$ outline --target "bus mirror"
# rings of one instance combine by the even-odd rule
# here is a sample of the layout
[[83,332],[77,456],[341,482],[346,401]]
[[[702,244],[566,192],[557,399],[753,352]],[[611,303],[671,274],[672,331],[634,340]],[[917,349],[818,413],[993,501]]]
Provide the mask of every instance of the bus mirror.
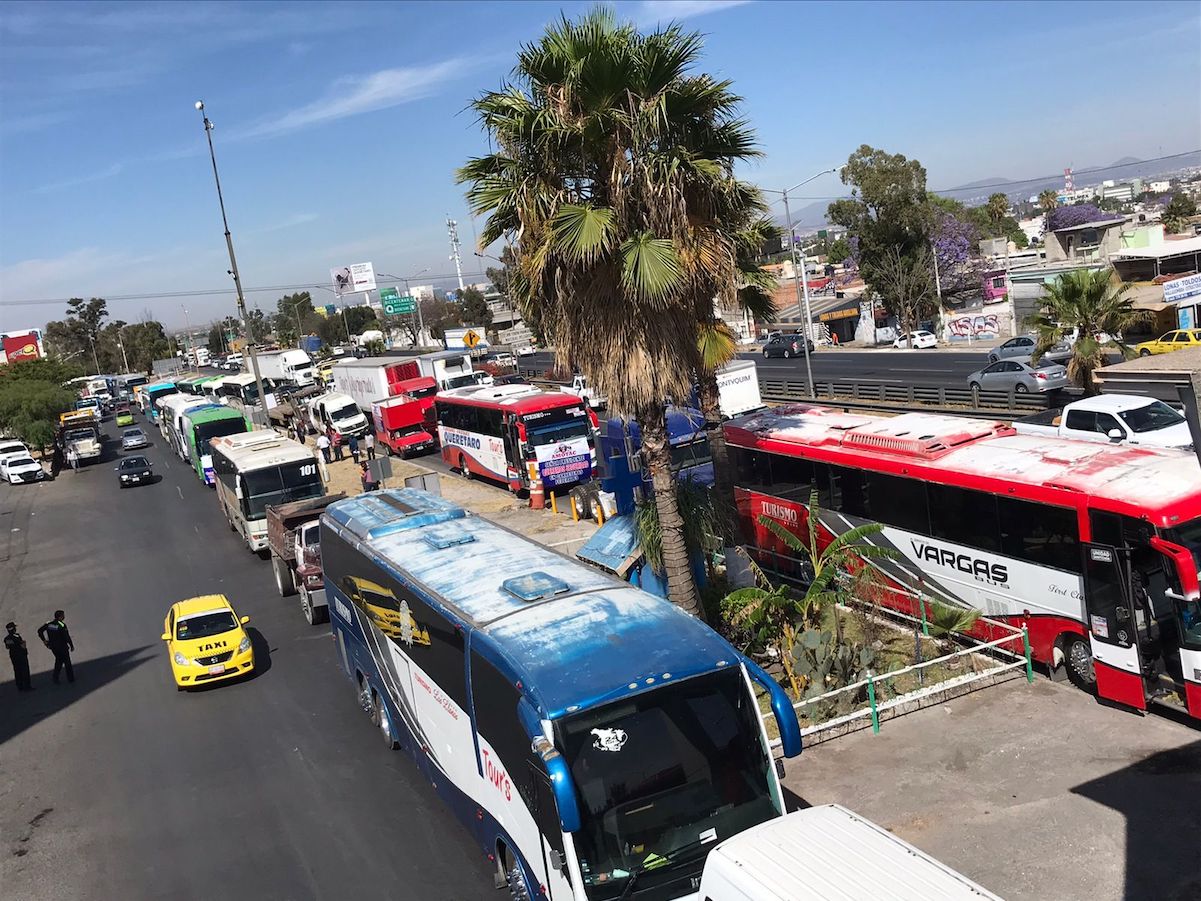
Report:
[[1186,548],[1168,541],[1157,536],[1152,536],[1149,541],[1150,546],[1159,553],[1170,559],[1179,581],[1182,593],[1186,599],[1195,599],[1201,596],[1201,586],[1199,582],[1196,562],[1191,552]]
[[530,741],[533,752],[539,756],[549,778],[561,826],[565,833],[573,833],[580,830],[582,823],[577,797],[571,773],[566,761],[543,732],[541,722],[536,710],[527,698],[523,697],[517,703],[517,716]]
[[742,661],[750,677],[768,692],[773,713],[777,722],[784,757],[794,757],[800,754],[802,749],[802,741],[800,727],[792,701],[782,687],[764,670],[744,655]]

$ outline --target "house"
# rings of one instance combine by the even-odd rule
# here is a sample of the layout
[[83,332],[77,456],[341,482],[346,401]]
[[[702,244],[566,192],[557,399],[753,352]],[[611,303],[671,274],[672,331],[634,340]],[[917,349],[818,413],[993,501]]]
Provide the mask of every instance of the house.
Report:
[[1045,234],[1046,262],[1051,263],[1087,263],[1108,261],[1113,253],[1122,248],[1121,236],[1125,220],[1121,215],[1101,214],[1106,217],[1078,224],[1050,229]]

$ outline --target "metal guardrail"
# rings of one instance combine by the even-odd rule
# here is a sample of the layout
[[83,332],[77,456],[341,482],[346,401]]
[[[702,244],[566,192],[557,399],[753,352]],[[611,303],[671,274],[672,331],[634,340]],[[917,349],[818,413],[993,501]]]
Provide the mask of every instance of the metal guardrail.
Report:
[[[999,413],[1024,415],[1060,405],[1063,398],[1054,399],[1043,394],[976,390],[964,387],[905,385],[851,379],[831,381],[815,381],[814,400],[834,406],[902,412],[918,408],[960,416],[994,416]],[[803,402],[811,399],[805,379],[776,379],[759,375],[760,389],[762,400],[771,403]],[[545,378],[545,368],[521,367],[518,371],[521,376],[547,387],[555,383]]]

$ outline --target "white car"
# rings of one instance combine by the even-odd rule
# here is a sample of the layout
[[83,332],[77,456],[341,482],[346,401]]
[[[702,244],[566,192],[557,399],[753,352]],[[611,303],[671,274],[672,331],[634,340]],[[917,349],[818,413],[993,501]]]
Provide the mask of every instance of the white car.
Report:
[[29,483],[41,481],[47,479],[47,473],[41,464],[35,461],[29,455],[13,455],[0,459],[0,477],[12,484]]
[[30,453],[26,446],[21,442],[14,439],[0,439],[0,462],[6,458],[16,456],[29,457]]
[[538,348],[533,345],[525,345],[516,347],[514,351],[517,357],[532,355],[536,354],[538,352]]
[[[915,330],[912,334],[912,347],[915,349],[927,349],[937,347],[937,338],[933,333],[923,330]],[[894,341],[892,346],[895,349],[909,348],[908,334],[901,334]]]

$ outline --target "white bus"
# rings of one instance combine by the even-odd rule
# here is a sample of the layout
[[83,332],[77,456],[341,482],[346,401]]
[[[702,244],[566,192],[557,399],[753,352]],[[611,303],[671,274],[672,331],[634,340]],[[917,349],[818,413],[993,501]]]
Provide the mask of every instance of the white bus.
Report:
[[[245,373],[224,377],[216,389],[216,396],[220,402],[228,404],[231,399],[239,401],[243,406],[259,404],[256,384],[253,374]],[[262,381],[264,390],[269,393],[274,390],[274,384],[270,378],[263,377]]]
[[552,901],[695,901],[705,856],[719,841],[784,813],[784,797],[755,695],[762,691],[774,714],[785,757],[801,753],[801,732],[791,701],[775,680],[709,628],[674,605],[422,491],[405,489],[366,493],[333,504],[322,514],[320,547],[337,658],[389,748],[403,747],[496,866],[496,884],[508,886],[511,897]]
[[158,424],[163,437],[167,439],[170,446],[182,460],[187,460],[187,442],[183,432],[181,418],[184,412],[200,406],[212,405],[208,399],[189,394],[177,393],[164,398],[159,403],[160,415]]
[[268,549],[266,507],[321,496],[324,492],[324,486],[312,449],[279,435],[270,429],[216,437],[210,442],[217,497],[230,527],[242,535],[250,551],[262,552]]

